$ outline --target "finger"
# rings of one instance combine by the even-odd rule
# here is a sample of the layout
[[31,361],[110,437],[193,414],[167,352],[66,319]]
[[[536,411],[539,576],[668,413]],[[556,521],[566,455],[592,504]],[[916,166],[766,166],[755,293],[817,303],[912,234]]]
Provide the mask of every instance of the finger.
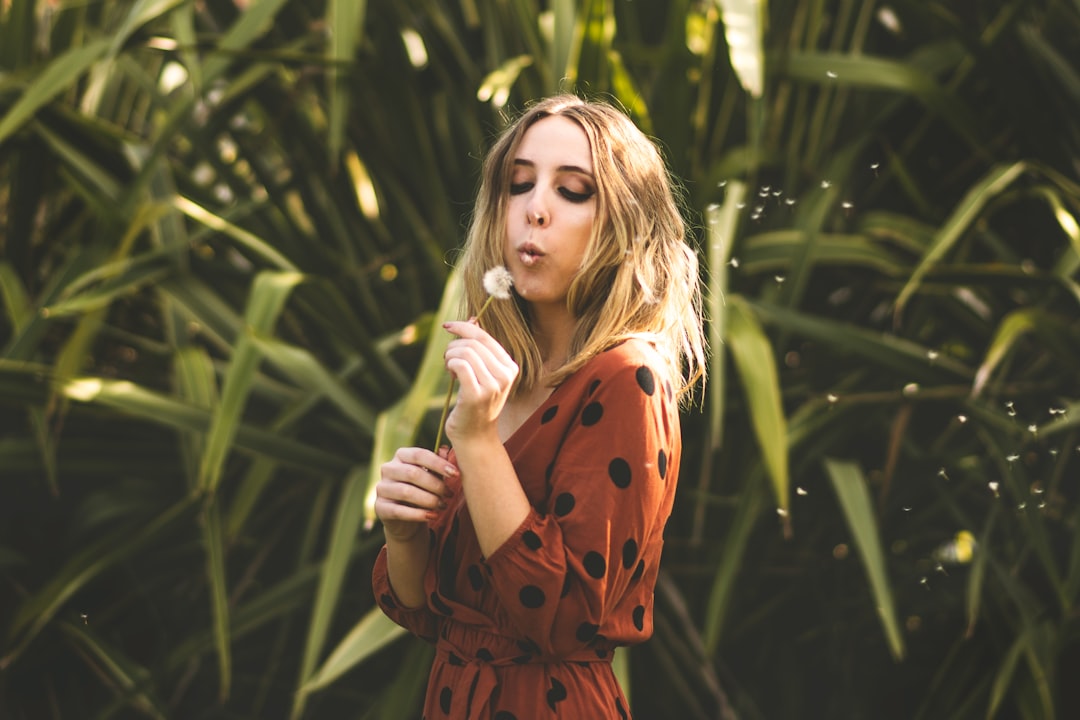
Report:
[[470,322],[450,321],[443,325],[448,331],[463,339],[476,341],[486,347],[495,354],[503,357],[505,361],[511,359],[505,348],[494,339],[489,333],[479,326]]
[[392,462],[396,461],[405,465],[419,467],[439,477],[450,476],[456,476],[459,471],[455,464],[429,449],[417,447],[398,448]]
[[376,499],[399,505],[427,510],[441,510],[446,507],[446,503],[442,496],[413,484],[394,480],[381,480],[376,485]]
[[382,499],[377,499],[374,507],[376,515],[383,524],[398,522],[421,523],[426,522],[433,517],[433,511],[409,506]]

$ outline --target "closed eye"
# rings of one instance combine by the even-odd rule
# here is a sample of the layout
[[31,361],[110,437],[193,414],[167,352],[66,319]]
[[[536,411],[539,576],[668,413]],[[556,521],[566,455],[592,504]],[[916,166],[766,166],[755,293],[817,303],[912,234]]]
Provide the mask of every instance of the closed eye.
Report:
[[564,188],[559,188],[559,193],[568,200],[575,203],[583,203],[589,200],[594,195],[594,191],[576,192],[563,187]]
[[532,189],[534,185],[532,182],[524,182],[522,183],[512,183],[510,186],[510,195],[519,195]]

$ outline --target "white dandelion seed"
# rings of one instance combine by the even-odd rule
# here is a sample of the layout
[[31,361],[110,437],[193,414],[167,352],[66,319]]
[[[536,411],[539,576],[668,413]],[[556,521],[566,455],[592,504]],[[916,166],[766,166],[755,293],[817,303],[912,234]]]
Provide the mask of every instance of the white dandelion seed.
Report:
[[513,285],[513,279],[508,269],[504,266],[497,266],[487,271],[483,277],[483,286],[487,294],[492,297],[498,299],[509,299],[511,295],[511,289]]

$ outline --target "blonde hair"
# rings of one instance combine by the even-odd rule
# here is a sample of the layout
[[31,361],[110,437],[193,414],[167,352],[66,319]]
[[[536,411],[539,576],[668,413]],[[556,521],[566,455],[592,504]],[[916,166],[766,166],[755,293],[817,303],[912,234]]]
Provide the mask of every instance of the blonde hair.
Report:
[[[542,380],[556,386],[596,354],[627,338],[638,337],[651,341],[669,365],[662,370],[684,398],[705,372],[705,345],[702,327],[702,303],[697,256],[685,239],[686,230],[675,188],[657,146],[622,112],[603,102],[587,101],[573,95],[557,95],[533,104],[501,133],[484,160],[480,185],[461,260],[468,315],[474,316],[487,297],[482,282],[484,271],[504,263],[507,209],[514,156],[525,132],[537,121],[555,114],[575,121],[588,137],[597,189],[596,217],[580,270],[570,285],[566,304],[577,321],[567,363]],[[481,324],[509,352],[521,368],[515,392],[527,392],[541,381],[542,361],[530,329],[526,303],[515,295],[515,302],[495,302],[486,310]]]

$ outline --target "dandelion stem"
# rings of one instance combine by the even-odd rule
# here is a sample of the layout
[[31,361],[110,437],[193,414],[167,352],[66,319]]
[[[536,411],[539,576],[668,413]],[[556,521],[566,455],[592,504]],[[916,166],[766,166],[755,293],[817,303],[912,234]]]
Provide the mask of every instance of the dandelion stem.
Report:
[[[434,447],[434,452],[438,453],[444,433],[445,423],[448,415],[451,402],[456,383],[456,377],[451,375],[450,382],[444,402],[444,404],[438,428],[437,435]],[[489,295],[473,320],[474,324],[478,324],[481,318],[496,295]]]

